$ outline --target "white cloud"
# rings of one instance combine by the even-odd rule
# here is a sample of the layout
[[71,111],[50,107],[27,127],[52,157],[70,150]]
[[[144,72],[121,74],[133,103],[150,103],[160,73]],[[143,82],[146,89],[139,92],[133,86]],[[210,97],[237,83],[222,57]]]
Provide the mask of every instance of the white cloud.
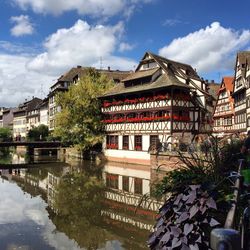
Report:
[[122,42],[119,46],[119,50],[120,52],[129,51],[133,49],[134,49],[135,45],[127,44],[129,43]]
[[11,30],[11,35],[19,37],[17,36],[29,35],[33,34],[34,30],[33,24],[30,21],[29,17],[26,15],[21,15],[19,16],[15,16],[11,17],[11,21],[16,24],[15,25]]
[[11,106],[15,106],[23,102],[26,98],[29,99],[33,96],[41,97],[41,83],[43,86],[43,90],[48,94],[49,87],[54,79],[58,78],[58,76],[47,76],[46,72],[42,73],[31,71],[27,69],[26,64],[33,58],[28,56],[23,56],[0,54],[0,106],[4,106],[7,107]]
[[19,45],[12,44],[8,42],[0,41],[0,48],[4,48],[5,52],[0,53],[0,106],[15,106],[24,101],[24,99],[34,96],[41,97],[41,83],[43,86],[43,93],[49,94],[49,88],[58,77],[63,74],[71,68],[77,65],[107,68],[109,65],[111,69],[128,70],[132,70],[137,63],[133,60],[129,58],[121,57],[116,56],[116,52],[122,42],[123,26],[123,22],[113,26],[96,26],[92,27],[87,23],[79,19],[71,28],[58,30],[47,38],[44,43],[43,52],[39,54],[36,49],[32,50],[30,54],[27,53],[27,49]]
[[246,49],[250,44],[250,30],[236,31],[232,29],[221,26],[219,22],[214,22],[209,26],[189,34],[186,36],[175,39],[169,44],[165,46],[159,50],[159,54],[168,58],[182,62],[191,64],[193,67],[197,68],[199,72],[204,73],[210,72],[219,68],[222,70],[233,70],[233,65],[237,51]]
[[34,12],[38,13],[59,15],[67,11],[76,11],[80,14],[95,16],[102,17],[109,17],[117,14],[121,12],[132,8],[134,9],[141,4],[148,3],[154,0],[110,0],[106,1],[100,0],[71,0],[69,1],[61,0],[11,0],[23,9],[31,8]]
[[122,58],[118,58],[113,55],[119,45],[120,39],[123,32],[123,24],[119,23],[114,26],[96,26],[92,27],[87,23],[79,19],[70,29],[60,29],[55,33],[46,39],[44,46],[45,52],[38,55],[28,63],[28,69],[39,72],[48,72],[46,74],[59,75],[66,70],[76,65],[89,66],[100,66],[100,59],[104,62],[103,67],[114,65],[114,61],[118,64],[115,66],[119,69],[131,69],[135,62],[131,60]]

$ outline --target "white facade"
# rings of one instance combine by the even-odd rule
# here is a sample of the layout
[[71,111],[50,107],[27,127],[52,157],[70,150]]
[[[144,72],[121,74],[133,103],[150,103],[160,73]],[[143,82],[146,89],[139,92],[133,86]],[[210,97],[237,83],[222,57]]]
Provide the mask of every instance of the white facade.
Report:
[[26,137],[27,133],[26,114],[22,116],[14,117],[13,122],[13,135],[14,139],[19,136],[23,137],[24,138]]
[[49,124],[49,117],[48,110],[48,106],[44,106],[40,108],[40,124],[42,124],[48,126]]

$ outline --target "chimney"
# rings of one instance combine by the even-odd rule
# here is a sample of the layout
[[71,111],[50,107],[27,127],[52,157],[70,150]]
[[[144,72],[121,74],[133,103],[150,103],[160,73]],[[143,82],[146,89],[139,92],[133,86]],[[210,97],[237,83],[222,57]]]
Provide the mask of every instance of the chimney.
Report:
[[108,67],[108,71],[112,70],[111,69],[109,65]]

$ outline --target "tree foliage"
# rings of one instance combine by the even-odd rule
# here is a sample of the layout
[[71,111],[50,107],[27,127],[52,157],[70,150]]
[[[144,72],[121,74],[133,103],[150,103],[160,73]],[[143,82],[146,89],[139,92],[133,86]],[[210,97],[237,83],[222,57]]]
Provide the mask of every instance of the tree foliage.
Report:
[[70,86],[68,92],[61,93],[57,96],[56,101],[57,105],[61,107],[61,112],[57,113],[56,118],[56,126],[53,136],[59,136],[63,142],[69,142],[76,146],[81,150],[85,151],[89,149],[102,141],[103,131],[102,133],[101,113],[101,109],[99,97],[105,92],[113,86],[113,81],[109,80],[105,75],[101,74],[93,69],[89,69],[83,78],[80,79],[77,83]]
[[1,141],[5,141],[10,140],[10,139],[12,135],[11,130],[9,128],[3,127],[1,128],[0,129],[0,139]]
[[57,212],[53,220],[58,229],[64,232],[70,239],[74,239],[80,246],[89,249],[97,249],[104,245],[105,242],[111,235],[101,228],[102,222],[101,210],[103,209],[104,189],[104,185],[102,180],[97,178],[94,176],[88,176],[82,172],[71,172],[62,177],[56,189],[54,204],[54,207]]
[[42,140],[46,140],[46,137],[47,139],[49,133],[48,126],[47,126],[43,124],[42,124],[37,127],[33,127],[35,128],[30,129],[27,136],[29,140],[33,140],[35,141]]

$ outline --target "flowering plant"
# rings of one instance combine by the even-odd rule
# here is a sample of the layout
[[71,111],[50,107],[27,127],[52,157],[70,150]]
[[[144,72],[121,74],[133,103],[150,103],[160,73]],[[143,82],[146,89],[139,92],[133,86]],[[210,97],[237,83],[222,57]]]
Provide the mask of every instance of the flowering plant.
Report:
[[106,147],[108,149],[118,149],[118,144],[112,143],[114,144],[107,144]]

